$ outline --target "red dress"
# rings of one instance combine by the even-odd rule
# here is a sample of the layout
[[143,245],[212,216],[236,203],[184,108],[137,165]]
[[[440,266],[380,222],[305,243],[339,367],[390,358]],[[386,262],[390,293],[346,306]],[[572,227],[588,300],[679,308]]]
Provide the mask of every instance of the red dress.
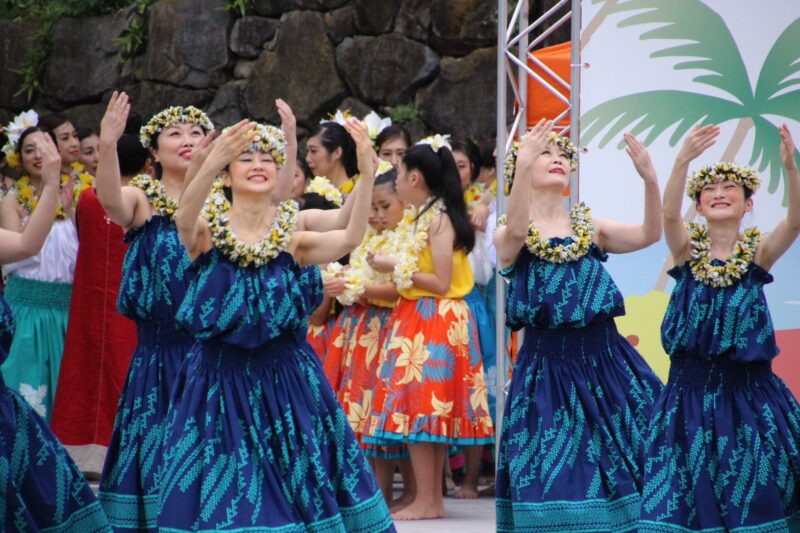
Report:
[[123,241],[124,231],[106,216],[94,189],[87,189],[81,194],[76,210],[79,244],[69,319],[52,420],[52,429],[81,470],[88,473],[101,473],[112,432],[119,398],[125,381],[132,353],[137,341],[136,326],[132,321],[116,312],[116,302],[127,245]]

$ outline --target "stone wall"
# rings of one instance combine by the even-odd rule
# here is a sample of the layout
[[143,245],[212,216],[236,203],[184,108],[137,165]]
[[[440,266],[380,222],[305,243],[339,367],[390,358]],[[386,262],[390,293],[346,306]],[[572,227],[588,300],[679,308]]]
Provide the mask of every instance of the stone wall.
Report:
[[[147,42],[142,53],[121,63],[116,40],[127,26],[133,10],[93,18],[60,20],[55,26],[51,56],[43,78],[43,91],[32,104],[39,112],[61,111],[79,125],[97,127],[110,93],[119,88],[131,94],[134,109],[144,118],[169,105],[194,104],[207,110],[217,125],[228,125],[244,117],[278,122],[273,100],[280,97],[289,102],[298,118],[301,136],[319,120],[338,108],[349,109],[360,116],[372,110],[389,117],[399,105],[412,105],[419,117],[404,124],[417,139],[432,130],[486,140],[493,138],[495,126],[496,54],[496,2],[492,0],[256,0],[245,17],[223,9],[224,0],[160,0],[149,8]],[[29,106],[23,96],[13,96],[22,79],[6,69],[20,66],[33,33],[24,23],[0,21],[0,118],[4,123],[15,113]]]

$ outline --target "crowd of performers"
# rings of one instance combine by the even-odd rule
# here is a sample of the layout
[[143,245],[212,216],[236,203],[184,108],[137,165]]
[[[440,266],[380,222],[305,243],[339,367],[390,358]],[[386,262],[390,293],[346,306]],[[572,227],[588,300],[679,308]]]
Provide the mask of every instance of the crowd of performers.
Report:
[[[494,162],[483,163],[474,142],[435,135],[414,143],[403,129],[371,115],[363,121],[343,115],[322,123],[308,136],[305,161],[299,161],[295,119],[287,103],[276,100],[282,128],[244,120],[218,133],[203,110],[171,106],[141,124],[124,93],[113,93],[98,133],[79,134],[65,118],[25,112],[6,127],[5,163],[18,171],[0,207],[0,261],[7,279],[0,305],[0,487],[0,520],[5,531],[105,531],[394,532],[394,520],[445,518],[443,477],[447,457],[457,450],[466,458],[466,474],[456,497],[477,498],[481,456],[494,439],[494,264],[507,282],[506,314],[513,364],[500,434],[495,486],[498,531],[718,531],[763,532],[800,531],[800,406],[769,364],[778,352],[763,287],[772,280],[769,270],[800,234],[800,184],[795,145],[786,126],[779,128],[788,207],[786,216],[769,235],[741,225],[760,183],[755,170],[727,162],[690,169],[720,134],[715,125],[698,126],[686,136],[661,199],[656,171],[642,143],[626,134],[627,152],[644,185],[644,216],[641,225],[594,218],[584,203],[567,210],[562,196],[579,161],[575,146],[543,120],[514,144],[502,165],[508,197],[507,216],[496,220]],[[603,265],[610,253],[632,253],[658,242],[664,232],[672,256],[675,284],[662,327],[662,342],[672,361],[665,386],[615,326],[614,317],[624,315],[623,297]],[[682,197],[686,192],[703,222],[684,224]],[[395,499],[392,480],[399,470],[404,492]],[[96,497],[85,478],[100,480]]]

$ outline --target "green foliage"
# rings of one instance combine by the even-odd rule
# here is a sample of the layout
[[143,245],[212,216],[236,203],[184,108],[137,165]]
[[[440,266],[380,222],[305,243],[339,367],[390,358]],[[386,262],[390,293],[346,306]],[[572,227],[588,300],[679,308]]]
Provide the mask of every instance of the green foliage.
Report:
[[391,118],[393,123],[402,124],[409,122],[419,117],[419,111],[411,104],[406,104],[402,105],[398,105],[392,113]]
[[238,12],[241,16],[245,15],[247,9],[249,9],[252,5],[253,0],[226,0],[224,7],[225,10]]
[[147,30],[147,20],[146,16],[147,10],[156,0],[135,0],[133,4],[135,8],[130,20],[128,26],[116,40],[120,47],[119,59],[124,60],[133,57],[143,49],[146,40]]

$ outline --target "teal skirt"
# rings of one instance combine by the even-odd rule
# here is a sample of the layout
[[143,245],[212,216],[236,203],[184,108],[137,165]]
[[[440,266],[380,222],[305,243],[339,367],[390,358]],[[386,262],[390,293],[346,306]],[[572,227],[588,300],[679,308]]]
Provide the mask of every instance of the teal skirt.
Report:
[[0,368],[7,387],[21,395],[41,417],[49,423],[52,411],[67,327],[72,285],[67,283],[36,281],[12,275],[8,279],[5,296],[15,319],[16,327],[8,358]]

